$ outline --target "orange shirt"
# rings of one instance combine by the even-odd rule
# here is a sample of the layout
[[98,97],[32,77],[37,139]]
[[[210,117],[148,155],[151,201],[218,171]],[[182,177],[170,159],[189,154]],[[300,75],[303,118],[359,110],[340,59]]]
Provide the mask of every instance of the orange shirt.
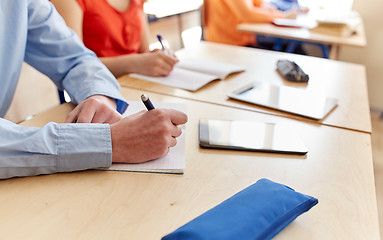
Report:
[[239,23],[250,22],[263,23],[270,22],[275,18],[281,16],[281,12],[277,11],[268,10],[260,8],[262,1],[260,0],[253,0],[253,7],[249,8],[243,0],[205,0],[206,7],[204,5],[206,24],[205,22],[206,40],[209,41],[227,44],[243,46],[256,43],[254,34],[237,31],[236,28]]
[[83,22],[83,42],[88,48],[95,52],[98,57],[111,57],[126,54],[137,53],[140,47],[143,28],[142,16],[143,12],[143,0],[131,0],[128,8],[125,12],[121,12],[112,7],[106,0],[77,0],[84,13]]

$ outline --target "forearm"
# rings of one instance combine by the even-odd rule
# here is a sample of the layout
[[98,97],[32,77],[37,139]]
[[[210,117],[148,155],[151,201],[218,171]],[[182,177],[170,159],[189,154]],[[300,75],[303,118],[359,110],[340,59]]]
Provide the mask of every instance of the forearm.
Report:
[[136,72],[136,71],[139,66],[136,66],[142,62],[140,61],[141,62],[136,61],[140,54],[127,54],[129,55],[124,55],[113,57],[105,57],[99,58],[104,65],[109,69],[116,78],[118,78],[122,76],[127,74]]
[[60,172],[69,172],[89,169],[109,167],[111,163],[112,151],[110,128],[109,124],[63,124],[49,123],[42,128],[24,127],[17,125],[0,118],[0,179],[4,179],[13,177],[30,176]]
[[147,16],[144,12],[142,18],[143,25],[143,29],[141,35],[141,43],[139,51],[140,53],[144,53],[149,51],[149,43],[150,35],[149,26],[147,18]]
[[125,101],[119,92],[119,85],[114,77],[98,59],[92,52],[85,48],[82,42],[74,32],[66,27],[65,23],[58,13],[48,1],[41,0],[30,1],[29,5],[27,42],[25,56],[25,61],[38,70],[46,75],[55,82],[59,89],[65,89],[75,103],[80,103],[85,99],[93,95],[104,95],[121,101]]
[[122,56],[108,57],[101,57],[99,58],[101,61],[109,70],[114,76],[114,77],[118,78],[131,72],[131,69],[130,64],[126,63],[127,59],[129,63],[129,57],[126,55],[120,55]]

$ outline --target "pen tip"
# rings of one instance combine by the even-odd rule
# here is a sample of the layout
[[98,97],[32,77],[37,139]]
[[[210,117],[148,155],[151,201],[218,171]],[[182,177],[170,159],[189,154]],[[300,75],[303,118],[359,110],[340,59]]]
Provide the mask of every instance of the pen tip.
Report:
[[141,97],[141,98],[143,101],[147,101],[148,98],[146,94],[142,94]]

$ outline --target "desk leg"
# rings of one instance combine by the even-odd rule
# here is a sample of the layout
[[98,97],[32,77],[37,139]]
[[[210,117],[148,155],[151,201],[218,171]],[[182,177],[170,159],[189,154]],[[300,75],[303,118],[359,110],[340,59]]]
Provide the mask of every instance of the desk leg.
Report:
[[329,59],[338,60],[339,54],[339,50],[340,48],[338,44],[333,44],[332,43],[330,52],[329,57]]

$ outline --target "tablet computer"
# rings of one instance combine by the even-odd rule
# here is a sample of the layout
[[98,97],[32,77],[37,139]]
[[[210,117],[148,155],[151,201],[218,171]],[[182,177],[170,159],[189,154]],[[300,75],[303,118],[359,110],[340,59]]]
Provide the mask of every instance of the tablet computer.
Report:
[[236,150],[264,152],[304,155],[308,152],[307,148],[297,134],[291,130],[288,125],[272,123],[266,123],[254,121],[227,120],[205,119],[200,119],[199,124],[199,143],[200,147],[205,148]]
[[259,82],[251,82],[253,83],[247,84],[228,94],[229,98],[246,102],[282,111],[287,112],[317,120],[323,119],[325,117],[337,106],[337,100],[332,98],[328,98],[320,93],[294,88],[295,87],[280,86]]

